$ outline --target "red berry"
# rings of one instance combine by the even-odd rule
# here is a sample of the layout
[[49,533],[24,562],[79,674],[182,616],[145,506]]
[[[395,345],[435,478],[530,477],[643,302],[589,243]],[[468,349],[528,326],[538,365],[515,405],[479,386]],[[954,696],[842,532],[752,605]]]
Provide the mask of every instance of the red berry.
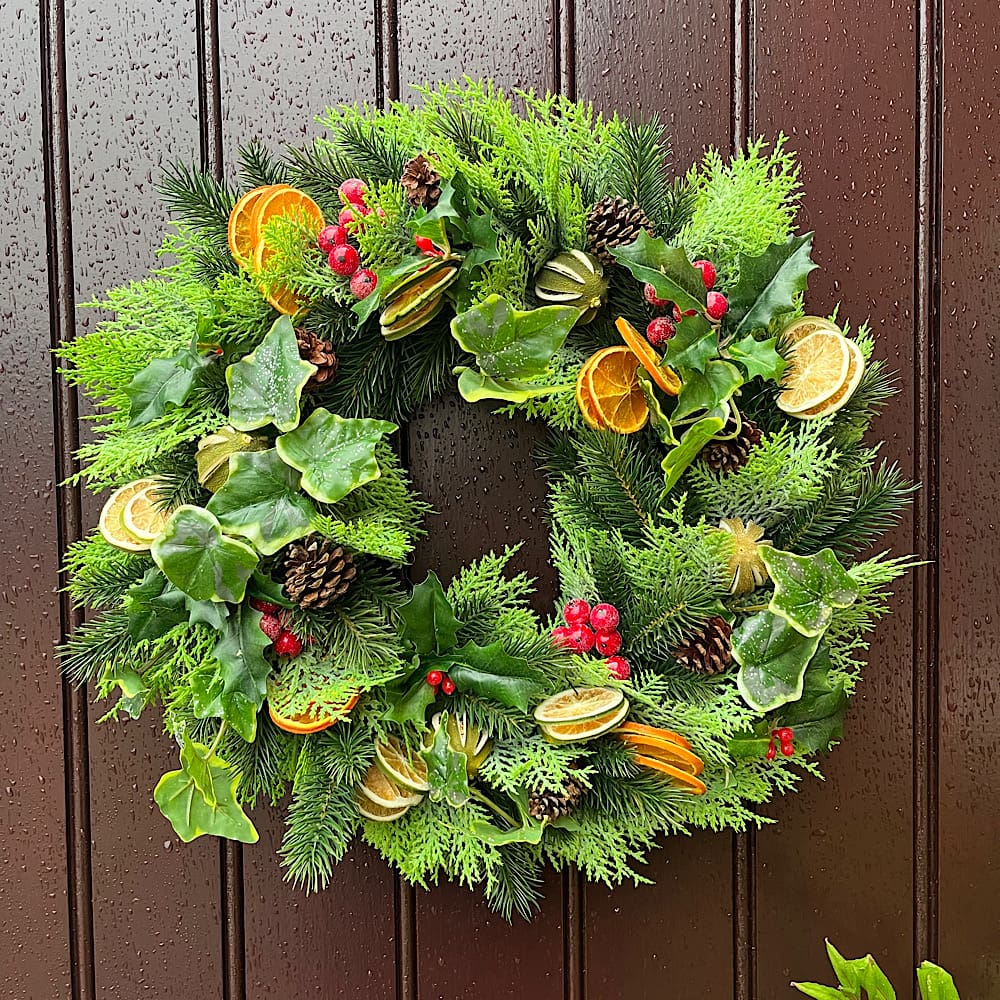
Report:
[[444,675],[441,684],[441,689],[445,695],[451,695],[455,692],[456,688],[455,682],[447,675]]
[[767,760],[772,761],[776,759],[777,753],[773,740],[769,744],[768,748],[765,755]]
[[613,605],[606,603],[599,603],[593,607],[590,613],[590,624],[597,632],[611,632],[618,628],[620,618],[619,613]]
[[366,206],[352,203],[351,205],[343,208],[338,215],[338,221],[341,226],[347,226],[358,218],[370,214],[370,210]]
[[296,657],[302,652],[303,645],[300,639],[291,632],[286,630],[280,633],[274,643],[274,648],[276,653],[281,656]]
[[280,620],[277,616],[270,614],[263,614],[260,620],[259,626],[262,632],[273,642],[281,635],[284,630]]
[[781,752],[783,756],[790,757],[794,755],[794,746],[792,742],[781,742]]
[[694,262],[692,266],[700,271],[705,286],[707,290],[711,290],[715,285],[717,273],[715,265],[711,262],[707,260],[699,260]]
[[357,250],[349,244],[334,246],[328,257],[329,265],[334,272],[340,275],[349,277],[357,271],[360,265],[360,258]]
[[249,602],[251,607],[255,610],[267,615],[277,615],[281,608],[275,603],[263,601],[258,599],[251,599]]
[[783,727],[772,731],[772,735],[780,741],[783,742],[789,742],[793,740],[794,736],[794,731],[788,727]]
[[657,296],[654,286],[650,283],[646,283],[644,287],[644,298],[652,305],[658,307],[663,307],[670,304],[670,300],[666,299],[662,299]]
[[430,670],[426,676],[426,683],[433,687],[436,687],[442,683],[443,675],[441,671],[437,670]]
[[371,269],[361,269],[352,275],[350,282],[350,289],[355,298],[359,299],[363,299],[373,292],[377,284],[377,275]]
[[628,680],[631,674],[631,667],[627,660],[621,656],[616,655],[608,658],[606,663],[610,676],[618,680]]
[[622,646],[622,638],[619,632],[615,631],[599,632],[596,637],[595,642],[595,648],[597,653],[602,656],[610,656],[618,653]]
[[569,639],[576,652],[583,653],[589,652],[594,646],[595,638],[594,634],[589,628],[584,625],[577,625],[571,629]]
[[317,243],[320,250],[327,254],[337,245],[347,242],[347,230],[343,226],[337,225],[328,225],[321,230],[317,238]]
[[666,317],[656,317],[647,325],[646,336],[648,341],[655,347],[660,347],[676,335],[676,327],[674,322],[670,319]]
[[728,302],[725,296],[721,293],[713,291],[709,291],[707,296],[706,307],[706,312],[710,319],[717,321],[721,320],[728,310]]
[[571,637],[573,629],[567,626],[558,626],[552,630],[552,637],[555,645],[560,648],[574,649],[574,644]]
[[589,603],[582,599],[578,598],[570,601],[566,604],[563,610],[563,618],[569,626],[584,625],[589,621],[591,610]]
[[363,205],[364,196],[368,190],[366,184],[361,180],[357,178],[351,178],[346,180],[339,186],[338,190],[342,198],[348,202],[355,205]]

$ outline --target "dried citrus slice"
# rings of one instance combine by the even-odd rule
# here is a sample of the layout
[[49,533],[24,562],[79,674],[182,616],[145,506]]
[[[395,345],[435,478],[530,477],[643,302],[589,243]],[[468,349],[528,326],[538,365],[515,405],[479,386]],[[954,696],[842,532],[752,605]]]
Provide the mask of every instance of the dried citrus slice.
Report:
[[605,734],[620,724],[625,718],[630,708],[629,702],[623,699],[622,703],[611,711],[590,719],[542,726],[543,733],[551,741],[557,743],[574,742],[593,739]]
[[654,757],[672,764],[694,775],[700,774],[704,768],[704,762],[690,750],[668,740],[656,737],[617,732],[618,738],[635,749],[638,754]]
[[555,724],[581,721],[602,716],[615,709],[623,702],[624,696],[620,689],[605,687],[588,687],[576,689],[568,689],[550,697],[537,706],[534,712],[534,719],[541,724]]
[[309,734],[322,731],[333,725],[351,710],[358,701],[359,695],[355,694],[333,714],[320,715],[314,712],[309,712],[286,716],[277,711],[271,702],[268,703],[269,716],[276,726],[285,731],[297,734]]
[[635,758],[636,763],[647,768],[658,771],[668,776],[678,785],[696,795],[701,795],[707,790],[707,786],[698,778],[684,770],[658,759],[638,754]]
[[251,214],[251,232],[255,245],[259,240],[264,226],[269,220],[282,216],[304,219],[315,235],[326,225],[322,212],[314,200],[302,191],[286,185],[275,185],[255,201]]
[[626,346],[617,346],[603,349],[595,354],[589,363],[586,384],[599,416],[608,429],[625,434],[633,433],[645,427],[649,414],[648,406],[637,374],[640,362],[637,356]]
[[425,792],[430,788],[427,779],[427,764],[418,756],[409,754],[403,744],[394,737],[389,737],[384,743],[376,741],[375,746],[376,762],[384,774],[392,781],[403,788],[418,792]]
[[634,722],[628,722],[620,727],[619,734],[632,734],[668,740],[686,749],[691,750],[691,744],[686,738],[671,730],[648,726]]
[[591,396],[588,381],[590,361],[581,366],[576,385],[576,400],[584,420],[594,430],[606,429],[598,409],[596,403]]
[[864,356],[857,344],[853,341],[845,338],[845,343],[848,348],[850,356],[847,376],[841,388],[836,392],[829,399],[815,407],[796,412],[792,415],[801,419],[813,418],[832,414],[846,404],[859,385],[863,374],[865,363]]
[[128,503],[143,490],[157,486],[156,479],[145,478],[128,483],[115,491],[103,506],[99,521],[99,529],[104,539],[114,546],[125,551],[137,552],[148,551],[151,546],[151,540],[135,535],[124,523],[124,510]]
[[818,316],[805,316],[794,320],[783,328],[779,336],[779,341],[787,345],[795,344],[810,334],[819,331],[827,331],[841,334],[841,330],[836,324],[829,320]]
[[410,806],[406,805],[393,809],[380,806],[355,790],[354,800],[361,815],[367,819],[379,822],[390,822],[400,818],[409,810]]
[[670,396],[677,396],[681,387],[681,381],[675,372],[668,366],[663,366],[659,355],[633,325],[623,317],[618,317],[615,325],[627,345],[635,355],[658,387]]
[[384,774],[377,764],[372,764],[362,782],[358,787],[358,791],[371,802],[386,809],[393,810],[419,803],[422,799],[422,795],[403,789]]
[[240,197],[230,214],[228,226],[228,242],[232,257],[244,268],[253,258],[253,253],[259,238],[259,232],[253,228],[253,212],[260,198],[274,189],[275,185],[265,185],[251,190]]
[[777,398],[777,406],[786,413],[793,414],[823,404],[838,392],[846,380],[850,361],[850,353],[845,336],[831,331],[821,330],[808,335],[797,343],[790,355],[788,367],[783,378],[784,391]]
[[[291,290],[280,284],[269,284],[261,287],[262,293],[270,304],[278,311],[286,315],[293,315],[301,310],[308,304],[306,300],[301,299]],[[274,253],[273,249],[262,238],[257,244],[254,255],[254,262],[258,272],[263,272]]]
[[123,511],[123,522],[126,529],[134,536],[142,540],[152,542],[164,531],[171,512],[162,510],[157,506],[158,496],[158,484],[146,487],[134,495],[126,504]]

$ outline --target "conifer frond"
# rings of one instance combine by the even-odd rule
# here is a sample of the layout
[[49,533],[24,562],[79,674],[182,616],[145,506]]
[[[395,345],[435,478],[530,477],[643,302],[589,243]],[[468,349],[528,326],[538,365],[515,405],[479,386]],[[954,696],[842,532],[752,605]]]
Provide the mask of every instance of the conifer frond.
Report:
[[488,905],[509,923],[514,913],[529,921],[540,911],[543,885],[542,866],[536,851],[532,852],[527,845],[512,844],[501,847],[497,852],[496,864],[488,868],[484,890]]
[[64,645],[59,649],[62,672],[75,684],[80,685],[93,681],[109,663],[118,662],[124,664],[132,658],[134,645],[128,633],[128,615],[122,608],[116,608],[107,611],[78,626]]
[[222,248],[228,247],[228,225],[229,217],[237,199],[234,191],[224,182],[218,180],[209,173],[176,161],[165,168],[158,188],[165,205],[178,222],[193,228],[205,239]]
[[632,203],[640,206],[660,233],[664,232],[670,216],[671,190],[667,169],[670,158],[670,147],[664,125],[654,116],[646,121],[621,120],[611,138],[610,153],[606,169],[607,189],[606,193],[621,197]]
[[671,243],[675,241],[682,230],[692,219],[697,203],[698,188],[683,177],[676,177],[669,186],[666,196],[660,233],[666,242]]
[[261,798],[275,806],[284,795],[288,784],[295,772],[299,755],[304,745],[302,740],[278,728],[271,720],[267,710],[258,713],[256,739],[248,744],[230,726],[225,732],[219,753],[229,764],[232,771],[239,774],[238,793],[252,808]]
[[65,556],[64,568],[70,579],[66,588],[76,606],[88,606],[94,608],[111,608],[120,606],[126,592],[132,584],[139,580],[150,566],[148,554],[126,552],[110,545],[96,529],[85,538],[70,544]]
[[282,160],[269,151],[260,139],[256,138],[239,148],[238,153],[240,182],[245,189],[288,182],[288,167]]

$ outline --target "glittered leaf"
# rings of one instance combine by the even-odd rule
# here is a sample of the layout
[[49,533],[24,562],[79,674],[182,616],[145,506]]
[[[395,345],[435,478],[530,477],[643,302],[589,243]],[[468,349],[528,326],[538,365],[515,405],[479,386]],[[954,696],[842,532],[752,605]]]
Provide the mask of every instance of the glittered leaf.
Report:
[[130,402],[130,427],[141,426],[161,416],[172,407],[182,405],[186,400],[197,379],[199,371],[212,362],[189,349],[185,349],[170,358],[155,359],[135,375],[125,390]]
[[[527,660],[507,654],[500,641],[481,647],[472,641],[460,648],[454,649],[442,658],[441,666],[456,684],[457,689],[526,712],[533,697],[537,692],[542,679],[538,670],[529,665]],[[430,669],[439,664],[431,661],[424,664]]]
[[229,478],[208,503],[207,507],[219,520],[224,529],[247,538],[261,554],[270,555],[309,532],[316,513],[315,507],[300,491],[300,473],[283,462],[276,450],[235,454],[231,457]]
[[162,813],[170,822],[180,839],[186,843],[206,834],[253,844],[258,840],[258,833],[235,797],[239,775],[229,769],[228,764],[204,745],[185,740],[180,756],[181,768],[163,775],[155,788],[154,797]]
[[454,370],[459,375],[458,391],[467,402],[478,402],[484,400],[500,400],[513,403],[522,403],[530,399],[552,394],[563,388],[567,390],[572,389],[572,384],[562,387],[532,383],[527,381],[507,379],[495,379],[480,371],[467,367],[461,367]]
[[359,486],[379,478],[381,473],[375,457],[375,448],[383,436],[398,429],[396,424],[381,420],[340,417],[321,407],[316,409],[300,427],[278,437],[276,443],[277,453],[284,462],[301,473],[301,487],[314,498],[326,503],[336,503]]
[[229,410],[231,423],[237,430],[250,431],[273,423],[281,431],[290,431],[298,425],[300,417],[300,400],[302,389],[316,370],[315,366],[301,359],[290,317],[282,316],[273,325],[258,347],[250,354],[227,369],[226,378],[229,389]]
[[689,371],[682,371],[682,385],[672,419],[676,421],[686,416],[703,411],[712,411],[731,398],[733,394],[743,383],[743,376],[734,364],[720,360],[706,362],[704,373]]
[[432,802],[444,802],[455,808],[463,806],[470,798],[467,770],[467,758],[465,753],[452,749],[447,726],[447,713],[444,713],[430,746],[420,751],[420,755],[427,764],[427,780],[429,787],[428,796]]
[[652,284],[658,297],[673,302],[683,311],[694,309],[700,313],[704,310],[706,299],[706,289],[700,272],[692,266],[683,247],[668,246],[661,238],[651,237],[645,230],[641,230],[637,239],[627,246],[612,248],[611,252],[640,282]]
[[736,681],[740,693],[749,706],[759,712],[771,711],[779,706],[798,699],[802,695],[804,675],[809,662],[816,651],[819,641],[818,637],[805,637],[794,629],[783,618],[764,610],[744,620],[732,635],[733,658],[741,667]]
[[417,653],[423,656],[448,651],[454,647],[457,633],[462,624],[455,616],[452,607],[436,574],[430,571],[423,582],[414,587],[410,599],[399,608],[399,615],[402,621],[401,637],[412,644]]
[[125,606],[128,616],[128,635],[134,642],[151,641],[159,638],[175,626],[187,620],[189,616],[186,604],[186,595],[169,581],[157,567],[151,567],[139,582],[130,586],[125,599]]
[[767,340],[759,341],[748,335],[742,339],[729,345],[728,350],[732,358],[746,370],[748,380],[758,376],[770,381],[779,382],[787,364],[775,349],[777,338],[773,337]]
[[710,415],[699,420],[687,428],[677,445],[670,450],[662,461],[661,466],[665,474],[664,494],[669,493],[705,445],[721,430],[725,423],[724,416]]
[[785,619],[797,630],[806,636],[818,636],[826,629],[836,609],[850,606],[859,596],[858,586],[841,564],[831,549],[824,549],[812,556],[801,556],[775,549],[761,547],[760,553],[775,587],[768,609]]
[[258,561],[258,556],[247,543],[224,536],[217,518],[205,509],[183,504],[174,511],[163,532],[152,544],[151,555],[169,581],[196,600],[225,601],[238,604],[243,598],[247,582]]

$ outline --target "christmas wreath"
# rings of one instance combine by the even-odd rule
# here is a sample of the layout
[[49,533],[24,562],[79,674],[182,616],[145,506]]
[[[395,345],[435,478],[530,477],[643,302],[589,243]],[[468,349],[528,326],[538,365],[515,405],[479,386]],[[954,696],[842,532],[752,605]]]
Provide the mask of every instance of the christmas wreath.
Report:
[[[97,610],[62,649],[67,675],[115,699],[108,716],[137,716],[156,702],[179,749],[179,767],[160,779],[154,799],[184,842],[206,833],[252,843],[258,836],[244,808],[290,796],[281,856],[292,881],[315,891],[357,835],[374,845],[408,879],[425,887],[442,875],[483,891],[504,916],[536,907],[543,865],[575,865],[592,881],[642,880],[641,863],[659,835],[761,823],[755,807],[817,772],[816,755],[838,740],[871,625],[886,612],[887,587],[909,561],[863,554],[895,520],[912,487],[863,435],[894,389],[868,328],[804,312],[813,234],[795,234],[800,172],[784,143],[755,142],[727,163],[716,151],[673,180],[662,126],[607,117],[560,97],[517,94],[516,106],[492,85],[468,82],[421,90],[420,107],[341,107],[324,115],[325,137],[275,156],[257,142],[241,150],[239,188],[182,165],[167,170],[161,188],[174,220],[157,270],[96,302],[110,317],[60,350],[67,378],[96,402],[95,439],[81,448],[79,480],[110,495],[94,532],[67,552],[71,598]],[[434,573],[412,587],[403,572],[430,511],[412,489],[392,436],[418,405],[455,388],[465,401],[546,421],[552,433],[540,459],[550,480],[551,556],[561,584],[560,615],[549,620],[531,609],[532,581],[505,570],[513,549],[488,553],[444,584]]]

